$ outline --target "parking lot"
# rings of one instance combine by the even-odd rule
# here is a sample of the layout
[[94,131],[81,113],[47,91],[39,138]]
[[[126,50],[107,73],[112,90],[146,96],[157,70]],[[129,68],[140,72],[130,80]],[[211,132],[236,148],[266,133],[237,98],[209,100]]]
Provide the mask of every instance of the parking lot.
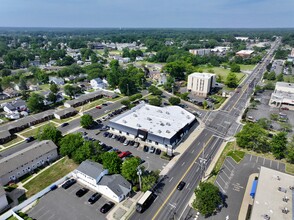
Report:
[[[238,219],[239,213],[243,199],[247,184],[251,184],[253,183],[248,183],[248,179],[251,174],[255,173],[259,173],[260,167],[262,166],[266,167],[283,172],[285,172],[285,164],[278,161],[275,161],[252,155],[246,154],[243,160],[238,164],[230,157],[227,157],[216,179],[215,184],[220,190],[223,194],[225,199],[225,204],[221,211],[215,215],[205,219],[213,220],[214,219],[226,219],[228,215],[230,217],[227,219]],[[202,216],[200,219],[204,219]]]
[[95,219],[100,220],[105,220],[107,214],[101,214],[100,209],[108,200],[106,198],[102,197],[92,205],[88,204],[88,200],[94,192],[90,191],[80,198],[75,195],[78,190],[83,187],[80,184],[76,183],[66,190],[60,187],[53,191],[51,191],[40,199],[39,201],[28,213],[29,216],[35,219],[46,220],[91,220]]

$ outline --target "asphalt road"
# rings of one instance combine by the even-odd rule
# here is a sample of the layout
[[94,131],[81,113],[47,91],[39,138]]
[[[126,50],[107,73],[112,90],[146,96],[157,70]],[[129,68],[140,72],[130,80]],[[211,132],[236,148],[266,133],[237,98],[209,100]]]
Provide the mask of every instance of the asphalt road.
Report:
[[[276,50],[280,41],[279,39],[269,51],[261,63],[257,65],[250,75],[244,80],[240,86],[242,91],[234,93],[230,99],[226,103],[220,111],[214,112],[203,119],[209,120],[205,128],[187,149],[168,173],[160,182],[159,189],[155,190],[157,198],[149,208],[143,214],[135,213],[129,218],[135,220],[144,219],[148,220],[153,219],[184,219],[187,211],[188,202],[200,180],[201,179],[205,169],[210,163],[215,154],[223,142],[222,138],[234,135],[241,127],[235,122],[241,114],[257,82],[259,82],[265,69],[267,64],[271,61],[273,52]],[[180,193],[176,188],[181,179],[185,181],[187,186]],[[200,166],[200,158],[202,154],[204,150],[204,158],[206,159],[205,166]]]

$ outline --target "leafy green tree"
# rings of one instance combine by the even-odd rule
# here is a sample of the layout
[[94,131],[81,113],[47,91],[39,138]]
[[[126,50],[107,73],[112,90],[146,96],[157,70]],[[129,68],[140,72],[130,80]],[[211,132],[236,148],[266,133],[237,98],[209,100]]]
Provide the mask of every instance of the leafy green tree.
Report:
[[62,136],[61,130],[60,132],[53,124],[49,123],[50,124],[46,124],[46,125],[39,128],[38,129],[37,134],[37,138],[39,141],[46,140],[51,140],[57,145],[59,145],[59,141],[61,140]]
[[226,81],[226,85],[230,88],[234,88],[237,87],[238,83],[237,82],[237,77],[235,73],[231,72],[227,75]]
[[203,109],[207,109],[208,105],[207,101],[205,99],[203,102]]
[[159,172],[158,170],[156,171],[151,171],[150,173],[148,172],[144,172],[144,174],[143,174],[141,182],[142,182],[142,186],[141,191],[146,192],[146,191],[151,189],[155,184],[159,177]]
[[118,85],[121,92],[121,93],[126,95],[129,96],[136,93],[138,91],[137,86],[135,83],[135,82],[132,78],[126,77],[122,77],[124,78],[120,78],[120,80],[119,85]]
[[286,158],[288,162],[293,164],[294,162],[294,135],[293,135],[287,145],[286,156]]
[[11,70],[7,69],[3,69],[0,71],[0,75],[3,77],[11,75]]
[[233,65],[232,63],[230,67],[231,71],[232,72],[240,72],[241,70],[240,66],[235,63],[233,63]]
[[78,87],[77,87],[70,85],[66,85],[65,84],[64,89],[65,94],[71,97],[74,97],[75,95],[80,93],[81,91],[82,90]]
[[108,169],[110,175],[111,174],[119,174],[121,170],[121,167],[122,161],[118,156],[116,152],[105,152],[102,157],[103,167],[104,169]]
[[140,161],[139,158],[135,157],[125,160],[122,164],[121,171],[122,176],[126,178],[128,180],[134,182],[132,183],[136,183],[138,179],[137,171],[137,167],[140,165]]
[[28,91],[21,91],[21,96],[23,100],[28,100],[28,99],[30,96],[30,92]]
[[93,63],[97,63],[98,62],[98,58],[96,54],[92,54],[90,58],[91,58],[91,62]]
[[170,97],[168,100],[171,105],[176,105],[180,104],[181,101],[180,98],[176,97]]
[[165,65],[164,70],[168,72],[171,76],[176,78],[179,79],[184,79],[185,77],[185,73],[187,70],[187,65],[189,65],[185,62],[179,61],[173,61],[175,62],[171,62]]
[[77,148],[74,152],[72,157],[73,159],[76,163],[80,163],[90,158],[92,154],[92,142],[90,141],[85,141],[81,147]]
[[21,76],[19,80],[19,88],[22,90],[27,90],[28,88],[26,82],[27,84],[27,79],[26,81],[25,77]]
[[265,118],[261,118],[257,121],[257,125],[258,124],[264,129],[268,130],[269,129],[271,125],[271,121],[269,119]]
[[53,94],[57,94],[59,90],[59,89],[58,85],[54,83],[53,83],[51,84],[50,85],[50,90]]
[[278,121],[279,117],[279,115],[275,113],[273,113],[270,115],[270,119],[274,121]]
[[272,82],[268,82],[267,84],[263,86],[263,89],[266,90],[274,90],[275,88],[275,84]]
[[35,93],[32,93],[28,99],[27,102],[27,107],[28,107],[30,111],[35,112],[40,112],[44,110],[45,108],[44,101],[44,97],[39,94]]
[[80,120],[80,123],[82,127],[87,129],[93,126],[94,125],[94,121],[92,116],[88,114],[86,114],[82,116]]
[[277,75],[276,80],[279,82],[283,82],[284,80],[283,73],[279,73],[281,74]]
[[149,104],[152,105],[156,106],[160,106],[162,101],[161,98],[157,97],[155,97],[150,99],[149,100]]
[[48,101],[55,103],[57,100],[57,98],[56,94],[55,94],[52,92],[50,92],[47,98]]
[[276,81],[276,76],[275,72],[271,71],[273,72],[271,72],[267,75],[267,79],[270,80],[274,81],[275,79]]
[[131,104],[131,101],[128,99],[124,99],[126,100],[122,100],[121,103],[121,104],[127,106],[128,108]]
[[292,130],[292,125],[290,123],[286,122],[282,122],[280,123],[281,129],[282,131],[287,132],[291,132]]
[[153,85],[152,85],[148,88],[148,92],[152,94],[153,95],[157,95],[158,96],[162,95],[163,92],[155,86]]
[[236,139],[237,143],[240,147],[250,149],[259,152],[267,152],[270,150],[268,146],[267,133],[259,124],[255,123],[247,123],[242,129],[236,136]]
[[218,187],[217,187],[211,183],[207,182],[200,182],[199,187],[195,189],[195,193],[196,197],[192,204],[193,208],[199,211],[202,215],[207,216],[213,213],[216,209],[222,202],[222,201]]
[[84,140],[81,133],[72,133],[63,137],[60,141],[60,153],[62,156],[66,156],[66,155],[70,157],[71,158],[76,150],[81,146],[83,145],[84,141]]
[[285,132],[280,132],[273,136],[272,140],[270,142],[271,150],[273,154],[277,159],[281,159],[284,158],[286,149],[287,149],[287,133]]

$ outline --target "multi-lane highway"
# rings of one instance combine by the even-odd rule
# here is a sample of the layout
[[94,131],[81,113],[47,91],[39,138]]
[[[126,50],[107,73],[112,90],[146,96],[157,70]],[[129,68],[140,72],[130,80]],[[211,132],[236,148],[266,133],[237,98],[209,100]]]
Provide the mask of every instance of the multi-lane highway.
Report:
[[[151,206],[143,214],[135,213],[129,218],[132,220],[145,220],[156,219],[160,220],[177,219],[185,219],[185,212],[190,198],[193,194],[196,187],[203,176],[205,170],[209,165],[212,159],[224,140],[224,138],[232,136],[240,129],[240,125],[236,122],[242,113],[256,84],[261,78],[266,66],[270,61],[274,52],[277,48],[281,39],[277,39],[273,46],[264,58],[262,62],[258,64],[249,76],[244,80],[240,86],[241,91],[232,95],[232,96],[224,105],[220,111],[211,111],[204,119],[206,126],[200,134],[186,150],[165,177],[162,178],[155,190],[157,197]],[[187,186],[181,191],[175,189],[180,181],[185,181]]]

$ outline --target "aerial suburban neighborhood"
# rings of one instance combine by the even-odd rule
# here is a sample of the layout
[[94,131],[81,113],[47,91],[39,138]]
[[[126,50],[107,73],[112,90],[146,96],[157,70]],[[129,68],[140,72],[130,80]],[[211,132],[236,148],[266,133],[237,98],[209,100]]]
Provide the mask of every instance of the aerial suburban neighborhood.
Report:
[[[3,3],[5,9],[0,10],[0,220],[50,220],[54,219],[71,220],[171,220],[260,220],[294,220],[294,29],[265,25],[255,26],[253,20],[243,20],[247,25],[241,25],[231,17],[232,26],[226,21],[215,28],[208,23],[198,26],[183,25],[181,18],[187,14],[182,5],[178,5],[178,19],[160,26],[151,25],[154,18],[171,21],[171,13],[165,14],[165,9],[157,13],[134,1],[125,2],[117,12],[118,16],[125,12],[121,19],[112,20],[116,7],[111,8],[112,12],[102,19],[96,15],[90,5],[78,5],[77,1],[68,2],[61,0],[69,9],[61,12],[56,2],[32,5]],[[19,7],[28,10],[26,24],[12,17],[7,24],[2,22],[3,14]],[[28,9],[29,5],[41,9],[52,24],[40,17],[34,18],[35,9]],[[137,25],[145,20],[139,14],[149,12],[151,21],[145,25]],[[105,6],[98,12],[104,14],[114,3],[100,3]],[[117,28],[130,15],[132,24]],[[77,14],[85,8],[89,9],[89,14]],[[106,23],[95,26],[95,19]],[[82,20],[93,15],[93,20]],[[132,9],[138,14],[127,13]],[[205,11],[208,3],[202,3]]]

